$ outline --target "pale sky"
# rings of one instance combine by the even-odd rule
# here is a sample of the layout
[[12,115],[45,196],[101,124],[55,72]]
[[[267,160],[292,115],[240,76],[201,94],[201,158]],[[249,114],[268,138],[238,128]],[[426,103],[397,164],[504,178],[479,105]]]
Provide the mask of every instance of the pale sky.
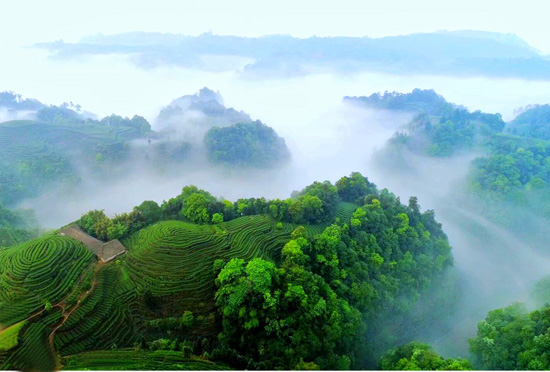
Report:
[[524,0],[520,1],[470,0],[451,1],[443,0],[345,0],[333,1],[307,0],[280,0],[267,2],[256,0],[161,0],[149,1],[127,0],[98,0],[90,1],[68,0],[20,0],[14,1],[0,0],[0,45],[26,45],[38,42],[62,39],[69,42],[77,41],[81,37],[98,33],[109,34],[132,31],[148,31],[178,33],[194,35],[209,31],[223,35],[256,36],[281,33],[300,37],[317,36],[365,36],[376,37],[442,30],[459,30],[468,29],[517,34],[533,46],[546,54],[550,54],[550,23],[547,18],[550,11],[550,0]]

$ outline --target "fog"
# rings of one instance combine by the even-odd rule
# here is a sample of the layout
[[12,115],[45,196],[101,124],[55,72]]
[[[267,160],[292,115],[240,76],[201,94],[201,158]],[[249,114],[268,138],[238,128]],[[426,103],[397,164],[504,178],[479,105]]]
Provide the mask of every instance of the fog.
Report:
[[[242,110],[275,127],[291,121],[302,121],[322,113],[324,109],[340,101],[343,96],[366,95],[377,92],[389,91],[410,92],[413,88],[434,89],[449,101],[459,103],[473,110],[481,110],[487,112],[500,112],[506,120],[512,118],[516,109],[530,104],[547,102],[550,82],[509,79],[497,79],[419,75],[409,76],[374,73],[362,73],[346,75],[320,74],[281,80],[253,80],[240,78],[239,73],[227,72],[222,73],[198,71],[173,67],[161,67],[154,69],[140,69],[128,61],[128,57],[115,54],[85,57],[70,60],[49,58],[47,52],[39,49],[19,47],[4,47],[3,51],[11,57],[0,61],[0,78],[3,90],[12,90],[26,97],[36,98],[47,104],[58,104],[69,101],[81,104],[84,109],[105,117],[113,113],[125,116],[140,115],[152,120],[161,108],[180,96],[193,93],[206,86],[223,94],[226,106]],[[244,61],[239,65],[244,67]]]
[[[426,321],[425,328],[420,328],[411,337],[432,344],[437,351],[449,356],[469,357],[467,339],[475,337],[477,330],[477,323],[484,319],[489,311],[512,304],[517,301],[523,302],[528,301],[528,294],[535,284],[550,272],[550,255],[545,252],[545,240],[539,239],[535,244],[522,241],[505,229],[468,209],[476,200],[467,194],[465,183],[471,161],[478,155],[459,156],[449,159],[440,159],[415,155],[403,149],[402,162],[393,162],[384,161],[383,153],[375,155],[376,164],[372,167],[372,180],[381,187],[386,187],[406,202],[411,195],[417,196],[422,209],[435,209],[437,221],[441,223],[453,249],[454,267],[458,275],[459,295],[458,302],[454,304],[455,309],[449,320],[438,320]],[[535,235],[539,226],[525,227]],[[523,213],[530,214],[525,209]]]
[[[369,110],[339,102],[331,107],[325,107],[323,112],[298,121],[289,117],[283,125],[274,127],[285,140],[292,155],[291,163],[269,170],[245,169],[232,169],[210,165],[201,151],[180,164],[167,167],[151,167],[145,163],[140,155],[147,144],[142,141],[132,143],[136,153],[128,164],[124,164],[122,173],[99,179],[82,166],[80,168],[82,182],[75,187],[61,186],[21,204],[22,208],[33,208],[41,225],[48,228],[55,228],[75,220],[90,209],[103,209],[110,215],[129,211],[144,200],[153,200],[159,203],[179,194],[183,186],[193,184],[210,192],[214,195],[232,200],[245,197],[288,198],[292,191],[301,189],[314,181],[327,179],[333,181],[356,170],[369,174],[369,159],[397,129],[402,129],[409,121],[412,115]],[[190,113],[184,116],[195,123],[199,115]],[[198,137],[190,134],[190,138]]]
[[12,110],[2,107],[0,107],[0,123],[3,122],[14,120],[27,120],[34,119],[35,113],[34,111],[20,111]]
[[[369,110],[342,103],[342,97],[389,91],[409,92],[415,88],[434,89],[449,101],[477,110],[502,113],[505,119],[511,119],[515,109],[529,104],[547,103],[550,83],[507,79],[461,78],[375,74],[338,75],[322,74],[283,80],[242,80],[237,73],[202,72],[168,67],[144,70],[133,66],[125,57],[116,55],[89,57],[78,60],[52,60],[44,51],[14,47],[10,52],[13,57],[1,62],[0,77],[3,91],[8,89],[53,105],[68,101],[81,104],[84,109],[103,116],[113,113],[125,116],[142,115],[154,125],[153,129],[163,129],[155,120],[160,109],[182,95],[195,93],[204,86],[222,93],[226,106],[240,110],[274,128],[286,141],[292,156],[290,164],[269,170],[229,169],[207,165],[202,158],[169,169],[153,170],[136,161],[127,165],[125,172],[100,180],[90,176],[86,169],[81,169],[82,183],[76,188],[61,187],[22,203],[21,207],[35,209],[37,218],[44,227],[55,228],[75,220],[90,209],[104,209],[108,215],[129,211],[146,199],[161,202],[180,193],[182,186],[193,184],[210,191],[214,195],[232,200],[243,197],[287,198],[293,190],[300,189],[314,181],[333,181],[353,171],[360,171],[381,188],[387,187],[406,202],[411,195],[417,196],[423,209],[434,209],[453,247],[456,269],[463,279],[464,289],[452,331],[445,334],[419,334],[417,338],[434,343],[435,348],[449,356],[467,356],[467,338],[475,335],[475,326],[490,310],[522,299],[532,285],[550,272],[550,259],[537,247],[527,244],[484,218],[474,214],[461,204],[457,195],[474,155],[444,160],[405,154],[406,170],[384,162],[377,156],[395,131],[405,128],[411,115]],[[0,112],[0,120],[14,119],[13,113]],[[196,116],[190,115],[188,120],[197,120]]]

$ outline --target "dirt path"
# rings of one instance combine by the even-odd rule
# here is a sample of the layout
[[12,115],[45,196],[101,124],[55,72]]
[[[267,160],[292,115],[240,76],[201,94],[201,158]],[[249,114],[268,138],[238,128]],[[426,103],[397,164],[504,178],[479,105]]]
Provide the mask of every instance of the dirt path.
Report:
[[[49,336],[48,340],[51,353],[55,361],[56,365],[56,370],[60,370],[62,366],[58,357],[57,358],[57,354],[54,343],[55,334],[66,322],[72,314],[75,311],[79,308],[81,304],[88,295],[94,291],[98,284],[97,279],[97,274],[99,270],[104,264],[102,261],[98,261],[95,265],[93,273],[93,277],[91,287],[89,290],[81,292],[75,304],[71,307],[69,307],[70,311],[66,312],[67,308],[67,304],[64,302],[72,293],[65,297],[61,302],[55,305],[61,307],[63,319],[52,331]],[[80,285],[81,281],[80,280],[76,286]]]

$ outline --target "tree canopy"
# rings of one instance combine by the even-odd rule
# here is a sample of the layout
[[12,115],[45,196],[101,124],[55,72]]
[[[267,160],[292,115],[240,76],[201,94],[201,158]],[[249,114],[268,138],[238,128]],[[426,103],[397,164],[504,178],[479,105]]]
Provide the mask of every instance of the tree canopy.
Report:
[[379,363],[380,370],[422,370],[426,371],[445,370],[472,370],[472,366],[469,361],[461,358],[453,359],[445,359],[439,355],[427,344],[416,342],[411,343],[395,348],[387,352],[381,359]]
[[247,123],[240,123],[227,127],[213,127],[207,133],[204,139],[210,160],[215,163],[240,166],[265,167],[283,163],[289,159],[290,154],[283,138],[279,137],[274,130],[259,121]]

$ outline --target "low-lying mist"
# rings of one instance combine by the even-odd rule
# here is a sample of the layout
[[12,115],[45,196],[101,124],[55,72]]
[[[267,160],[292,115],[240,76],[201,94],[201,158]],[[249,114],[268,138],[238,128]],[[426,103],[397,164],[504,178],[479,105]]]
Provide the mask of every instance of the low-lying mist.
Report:
[[[550,273],[550,255],[543,253],[543,241],[525,242],[481,215],[469,209],[476,201],[475,197],[469,195],[466,184],[471,161],[478,155],[457,156],[448,159],[420,156],[403,149],[399,164],[388,162],[381,153],[374,157],[372,169],[372,179],[380,187],[386,187],[405,201],[411,196],[417,196],[422,209],[435,209],[437,221],[441,223],[453,249],[455,275],[458,277],[458,302],[453,304],[454,312],[447,321],[435,319],[412,335],[414,339],[430,343],[440,352],[449,356],[469,357],[467,339],[475,336],[477,331],[477,323],[484,319],[490,310],[506,306],[517,301],[528,301],[528,293],[538,281]],[[538,226],[534,225],[527,228],[536,236]],[[525,209],[523,213],[530,214]]]
[[246,111],[254,117],[272,125],[275,118],[287,118],[290,114],[298,119],[322,112],[324,107],[332,105],[345,96],[358,96],[387,91],[409,92],[415,88],[433,89],[450,101],[464,105],[471,109],[494,113],[499,112],[507,119],[512,118],[516,109],[530,104],[547,102],[550,82],[513,79],[462,77],[448,77],[425,75],[397,75],[369,72],[342,74],[317,74],[287,79],[240,79],[238,72],[209,72],[174,67],[168,64],[149,69],[140,69],[130,62],[126,56],[113,54],[75,58],[70,60],[50,58],[48,52],[38,49],[6,46],[3,52],[11,57],[0,60],[0,78],[3,90],[12,90],[26,97],[34,97],[47,104],[57,104],[70,101],[80,104],[85,109],[103,117],[114,113],[124,116],[140,115],[152,120],[161,108],[177,97],[195,92],[205,86],[223,93],[227,106]]
[[[177,164],[171,164],[164,167],[147,161],[140,155],[148,145],[146,141],[139,140],[132,144],[135,152],[133,159],[121,166],[122,170],[119,174],[98,178],[83,166],[79,167],[81,182],[74,186],[64,185],[22,203],[21,207],[35,209],[37,218],[41,225],[48,228],[55,228],[75,220],[90,209],[103,209],[110,215],[129,211],[145,200],[153,200],[159,203],[179,194],[183,186],[193,184],[210,192],[214,195],[231,200],[246,197],[288,198],[293,190],[298,190],[315,181],[328,179],[333,182],[357,169],[369,175],[368,160],[386,141],[397,130],[405,126],[410,119],[410,115],[363,109],[346,103],[339,103],[305,121],[299,121],[290,117],[281,125],[272,122],[273,127],[286,141],[292,156],[290,163],[272,169],[230,168],[210,164],[203,153],[199,152]],[[199,114],[185,116],[191,120],[196,120]],[[181,126],[186,127],[186,122],[181,122]],[[199,138],[193,134],[190,138]]]

